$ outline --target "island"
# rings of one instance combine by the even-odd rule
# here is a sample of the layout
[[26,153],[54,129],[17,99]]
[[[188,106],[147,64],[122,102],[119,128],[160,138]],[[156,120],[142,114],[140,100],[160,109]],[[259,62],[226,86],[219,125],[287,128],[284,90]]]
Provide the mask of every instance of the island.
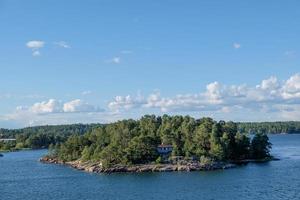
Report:
[[267,135],[263,133],[257,133],[251,137],[247,134],[239,133],[238,124],[233,122],[217,121],[210,118],[195,119],[189,116],[171,116],[165,115],[161,116],[147,115],[138,120],[123,120],[113,123],[98,126],[88,131],[84,135],[76,134],[71,135],[66,141],[58,143],[49,146],[49,154],[39,160],[42,162],[68,165],[77,169],[98,173],[127,172],[184,171],[193,171],[206,170],[225,169],[234,167],[238,164],[244,164],[250,162],[265,162],[273,159],[270,154],[271,144]]

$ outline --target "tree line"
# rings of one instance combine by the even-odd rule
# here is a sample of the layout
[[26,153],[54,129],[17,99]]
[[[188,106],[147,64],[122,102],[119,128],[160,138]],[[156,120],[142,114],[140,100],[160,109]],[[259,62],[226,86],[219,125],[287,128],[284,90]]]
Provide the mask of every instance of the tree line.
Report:
[[16,139],[16,141],[2,142],[0,140],[0,151],[8,151],[26,149],[33,149],[48,148],[50,144],[62,143],[62,142],[66,141],[69,136],[74,135],[82,135],[87,132],[96,127],[100,126],[100,124],[88,124],[90,125],[82,124],[73,124],[71,125],[52,125],[42,126],[30,127],[19,129],[0,129],[0,138],[7,138],[5,139],[11,138]]
[[242,122],[238,123],[237,122],[239,131],[245,133],[255,133],[274,134],[278,134],[282,133],[291,134],[300,133],[300,122],[296,121],[287,121],[285,122]]

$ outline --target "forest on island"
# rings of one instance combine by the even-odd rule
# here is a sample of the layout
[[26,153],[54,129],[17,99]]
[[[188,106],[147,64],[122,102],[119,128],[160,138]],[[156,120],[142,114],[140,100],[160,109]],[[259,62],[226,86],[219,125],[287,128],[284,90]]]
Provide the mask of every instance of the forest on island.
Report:
[[138,120],[124,120],[109,124],[100,126],[89,131],[83,135],[73,135],[68,138],[66,142],[54,145],[51,145],[51,155],[65,161],[70,161],[80,159],[84,161],[101,161],[104,167],[110,167],[120,164],[124,165],[141,164],[154,162],[159,163],[162,159],[156,149],[159,144],[168,144],[173,146],[172,156],[181,156],[187,158],[193,157],[202,161],[233,161],[248,159],[263,159],[269,157],[271,145],[267,135],[262,133],[256,134],[252,139],[245,134],[239,133],[237,124],[233,122],[215,121],[210,118],[202,118],[197,120],[188,116],[172,116],[165,115],[161,117],[157,117],[153,115],[147,115]]

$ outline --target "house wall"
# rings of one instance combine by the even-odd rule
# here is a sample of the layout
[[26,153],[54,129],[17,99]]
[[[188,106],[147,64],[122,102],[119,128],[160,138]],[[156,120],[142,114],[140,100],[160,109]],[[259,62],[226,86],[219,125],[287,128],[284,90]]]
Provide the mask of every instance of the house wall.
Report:
[[170,147],[160,147],[158,148],[157,149],[158,153],[164,154],[172,152],[172,148]]

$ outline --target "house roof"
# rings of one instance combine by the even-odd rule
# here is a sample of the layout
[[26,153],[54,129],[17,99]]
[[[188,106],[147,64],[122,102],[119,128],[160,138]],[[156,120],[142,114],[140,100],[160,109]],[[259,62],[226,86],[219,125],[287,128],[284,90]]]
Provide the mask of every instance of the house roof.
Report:
[[168,145],[162,144],[157,146],[160,148],[166,148],[166,147],[170,148],[174,147],[172,145]]
[[16,141],[16,139],[8,138],[0,138],[0,141]]

